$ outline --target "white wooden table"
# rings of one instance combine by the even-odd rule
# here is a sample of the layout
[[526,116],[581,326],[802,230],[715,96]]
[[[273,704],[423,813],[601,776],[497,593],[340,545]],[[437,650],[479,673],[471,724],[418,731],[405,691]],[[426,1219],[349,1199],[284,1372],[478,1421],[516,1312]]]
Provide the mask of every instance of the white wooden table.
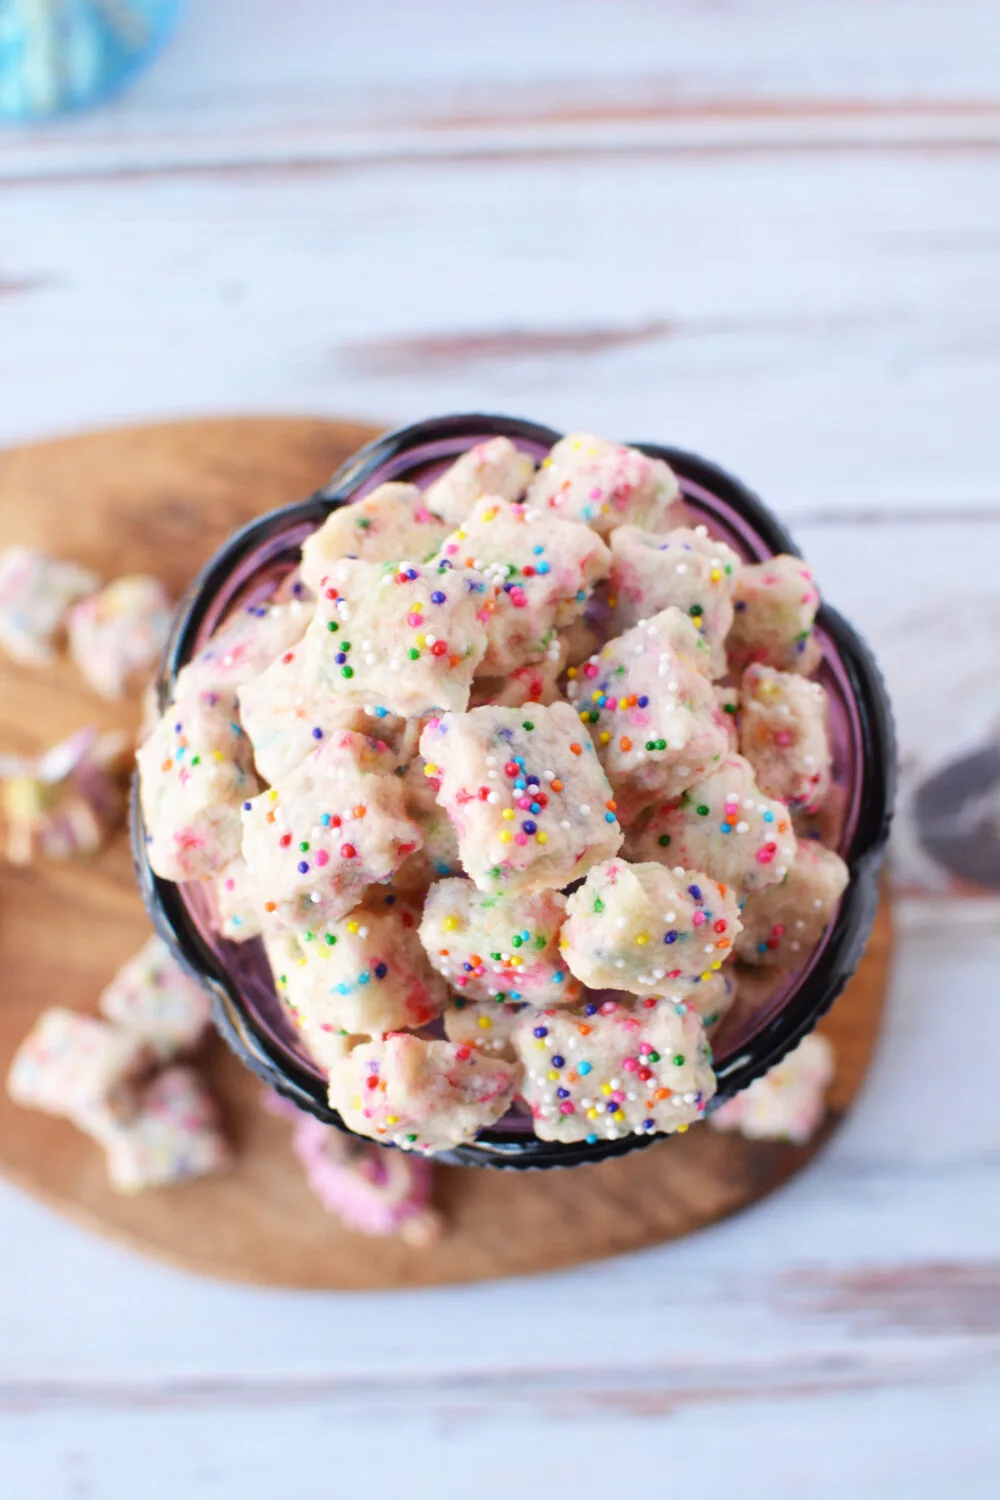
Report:
[[[870,634],[895,692],[908,764],[926,769],[995,732],[1000,718],[1000,18],[993,0],[756,0],[511,0],[488,8],[452,0],[372,0],[368,5],[202,0],[157,66],[116,108],[46,129],[0,134],[0,443],[98,424],[193,413],[307,411],[399,421],[449,409],[504,409],[627,438],[655,437],[705,451],[754,484],[792,524],[828,595]],[[739,1495],[742,1500],[994,1500],[1000,1490],[1000,932],[970,904],[906,900],[887,1032],[860,1105],[829,1151],[787,1190],[743,1218],[675,1247],[529,1282],[387,1296],[277,1295],[197,1282],[106,1248],[6,1188],[0,1191],[0,1495],[16,1500],[257,1500],[279,1490],[428,1497]],[[920,862],[901,844],[907,879]]]

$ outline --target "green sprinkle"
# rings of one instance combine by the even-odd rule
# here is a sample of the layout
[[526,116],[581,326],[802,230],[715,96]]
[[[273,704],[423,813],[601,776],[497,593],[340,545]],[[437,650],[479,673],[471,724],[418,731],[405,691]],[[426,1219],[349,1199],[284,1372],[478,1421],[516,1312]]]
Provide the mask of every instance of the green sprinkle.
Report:
[[654,749],[661,751],[666,749],[666,743],[665,739],[661,738],[655,741]]
[[334,633],[339,631],[339,624],[335,621],[331,621],[327,622],[327,630]]
[[348,641],[342,641],[340,649],[344,651],[345,653],[351,651],[351,643]]
[[525,731],[531,732],[535,727],[533,723],[529,721],[524,721],[522,726]]
[[666,834],[659,835],[658,842],[659,846],[665,848],[669,846],[671,842],[671,836]]
[[418,660],[420,655],[419,651],[415,648],[409,648],[408,653],[408,658],[411,660]]
[[652,1051],[646,1055],[650,1062],[655,1063],[660,1061],[660,1053]]
[[312,931],[306,931],[303,935],[303,941],[309,941],[313,940],[314,935]]
[[[304,841],[299,843],[299,848],[301,852],[308,852],[310,847],[309,841]],[[312,936],[309,933],[308,936]]]
[[343,678],[351,678],[354,674],[353,668],[348,665],[344,665],[341,670]]
[[200,764],[200,756],[196,756],[192,758],[191,763],[192,767],[196,766]]
[[674,1056],[673,1061],[674,1065],[679,1067],[684,1065],[685,1061],[684,1055],[678,1054]]
[[337,941],[336,935],[329,933],[325,935],[325,943],[331,947],[336,945]]
[[511,939],[512,945],[515,949],[519,949],[522,945],[522,940],[520,936],[515,936]]
[[594,900],[593,908],[594,912],[599,914],[604,911],[605,905],[602,899],[598,897]]
[[490,956],[493,961],[497,962],[501,962],[501,956],[500,952],[493,952]]
[[724,705],[724,712],[730,715],[735,715],[737,712],[737,705],[728,703]]
[[699,604],[695,604],[690,607],[689,612],[692,617],[699,617],[704,614],[703,606]]
[[706,805],[702,804],[697,806],[696,811],[698,815],[704,817],[709,815],[711,809]]

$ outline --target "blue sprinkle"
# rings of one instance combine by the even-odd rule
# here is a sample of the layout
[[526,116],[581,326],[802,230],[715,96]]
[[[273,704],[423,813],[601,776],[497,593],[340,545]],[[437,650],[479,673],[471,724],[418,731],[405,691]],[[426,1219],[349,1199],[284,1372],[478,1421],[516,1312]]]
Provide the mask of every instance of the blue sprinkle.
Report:
[[606,1112],[614,1114],[618,1109],[618,1104],[613,1100],[606,1103]]
[[588,1061],[584,1061],[577,1064],[577,1072],[584,1076],[588,1075],[592,1070],[592,1064]]
[[592,1016],[597,1012],[598,1008],[596,1003],[590,1002],[585,1007],[585,1014],[588,1016]]
[[522,993],[512,990],[508,992],[511,999],[515,1001],[520,1001],[522,998]]
[[554,1054],[550,1060],[552,1067],[557,1068],[563,1067],[565,1063],[565,1058],[560,1054]]
[[540,804],[536,802],[532,802],[529,807],[529,811],[533,814],[537,815],[541,810]]
[[728,835],[732,833],[732,824],[724,823],[720,825],[720,832],[725,835]]
[[370,975],[366,972],[358,975],[358,980],[359,984],[366,985],[369,983]]
[[770,823],[774,821],[774,816],[773,812],[768,811],[763,814],[763,822]]
[[297,866],[298,871],[301,875],[309,872],[309,864],[305,861],[300,861]]
[[376,716],[381,719],[387,716],[388,712],[387,708],[378,705],[375,710]]
[[537,825],[535,821],[531,819],[527,819],[521,824],[522,831],[529,835],[533,835],[537,830]]
[[533,1034],[536,1038],[541,1039],[547,1036],[548,1032],[547,1028],[543,1026],[540,1026],[533,1029]]
[[675,942],[678,938],[678,934],[676,930],[671,930],[664,934],[664,943],[669,945]]
[[649,699],[647,695],[643,695],[638,698],[637,703],[640,708],[648,707]]
[[243,803],[243,810],[247,811],[251,810],[251,801],[247,801]]
[[642,1121],[644,1129],[651,1130],[655,1128],[655,1122],[652,1118]]
[[543,544],[536,544],[533,548],[533,552],[536,556],[540,555],[544,550]]
[[561,1087],[556,1090],[557,1097],[563,1099],[570,1097],[570,1091]]
[[434,591],[431,595],[431,601],[438,605],[442,604],[446,602],[446,595],[440,591]]
[[319,740],[323,738],[323,730],[318,727],[314,727],[312,731],[312,735],[314,739]]
[[690,885],[688,888],[688,892],[696,902],[702,901],[702,893],[699,886],[695,885]]
[[615,814],[609,811],[605,813],[605,822],[610,824],[615,822]]
[[598,1140],[597,1134],[590,1134],[584,1138],[587,1144],[596,1144]]
[[329,827],[331,822],[331,814],[325,813],[321,815],[320,821],[322,826]]
[[537,573],[544,576],[550,572],[550,564],[546,561],[542,561],[537,566]]
[[380,979],[384,978],[387,972],[387,966],[383,963],[379,962],[375,967],[374,973],[377,978]]

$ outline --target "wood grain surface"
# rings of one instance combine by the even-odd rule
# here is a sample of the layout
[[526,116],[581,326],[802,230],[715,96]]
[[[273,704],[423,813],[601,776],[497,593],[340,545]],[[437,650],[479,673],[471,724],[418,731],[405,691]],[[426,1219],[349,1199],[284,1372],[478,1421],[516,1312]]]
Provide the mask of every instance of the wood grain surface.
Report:
[[[438,1195],[450,1227],[440,1246],[425,1254],[392,1240],[370,1240],[347,1233],[318,1207],[290,1154],[289,1126],[265,1114],[257,1081],[216,1042],[205,1064],[237,1151],[237,1168],[226,1178],[126,1199],[108,1189],[101,1151],[69,1125],[23,1110],[0,1097],[0,1172],[77,1220],[188,1269],[232,1279],[295,1287],[380,1288],[472,1280],[551,1269],[680,1237],[757,1201],[806,1163],[828,1132],[806,1147],[754,1143],[701,1128],[628,1157],[585,1169],[544,1174],[438,1169]],[[354,426],[305,421],[252,420],[165,425],[65,439],[0,456],[0,544],[17,539],[58,548],[106,576],[151,569],[177,590],[235,527],[270,508],[307,494],[372,433]],[[140,946],[150,927],[135,890],[124,833],[89,866],[0,867],[0,961],[8,996],[0,1011],[0,1076],[41,1009],[53,1002],[88,1011],[119,962]],[[843,1116],[860,1087],[879,1028],[891,948],[887,903],[865,963],[827,1022],[838,1060],[829,1128]],[[5,742],[72,731],[94,708],[67,661],[50,672],[19,671],[6,662],[0,664],[0,736]]]

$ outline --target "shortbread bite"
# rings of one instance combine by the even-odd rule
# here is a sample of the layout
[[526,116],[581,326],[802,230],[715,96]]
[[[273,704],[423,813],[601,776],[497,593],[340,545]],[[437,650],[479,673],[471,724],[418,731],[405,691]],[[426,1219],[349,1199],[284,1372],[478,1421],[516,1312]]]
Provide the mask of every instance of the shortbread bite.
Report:
[[390,482],[379,486],[362,499],[339,506],[303,544],[301,574],[304,582],[317,595],[320,591],[322,580],[334,563],[345,557],[357,557],[373,562],[410,558],[422,561],[434,554],[452,526],[429,509],[419,487],[410,484]]
[[75,601],[100,589],[101,579],[91,570],[50,557],[38,550],[25,547],[10,547],[0,553],[0,646],[13,660],[29,666],[45,666],[51,664],[70,607]]
[[674,994],[678,985],[711,978],[731,955],[734,941],[741,930],[738,902],[725,889],[699,871],[668,868],[658,863],[630,864],[615,858],[591,870],[583,883],[568,898],[566,919],[559,942],[569,969],[589,988],[624,990],[642,996]]
[[95,855],[120,822],[125,807],[124,780],[131,757],[126,736],[118,731],[102,735],[92,726],[82,729],[33,760],[0,756],[0,811],[5,828],[4,854],[11,863],[28,866],[38,857],[61,861]]
[[301,641],[313,613],[314,603],[293,597],[288,603],[255,605],[236,611],[178,675],[174,691],[177,698],[187,695],[192,689],[227,693],[258,676],[277,658]]
[[539,891],[531,894],[485,895],[465,879],[447,879],[434,884],[428,894],[420,926],[420,937],[431,963],[461,997],[475,1000],[527,1002],[537,1006],[574,1003],[582,992],[560,953],[559,932],[566,915],[566,898],[557,891]]
[[555,641],[556,630],[582,613],[596,582],[608,575],[611,557],[602,540],[586,527],[540,515],[536,509],[490,496],[478,501],[470,514],[444,542],[439,555],[453,564],[482,572],[496,587],[496,607],[487,621],[488,646],[480,668],[483,674],[507,673],[527,663],[543,660]]
[[88,684],[103,697],[116,700],[140,691],[156,669],[169,635],[172,617],[171,601],[161,581],[149,575],[128,575],[73,605],[67,618],[70,653]]
[[709,651],[689,618],[672,606],[606,644],[600,653],[580,668],[566,689],[591,735],[619,805],[621,816],[626,826],[655,799],[676,797],[715,766],[726,751],[728,735],[708,675]]
[[634,862],[656,861],[671,867],[675,865],[701,870],[737,894],[760,891],[783,880],[796,855],[796,841],[789,812],[784,804],[762,796],[749,763],[739,755],[727,755],[716,770],[696,782],[680,799],[656,804],[628,833],[623,855]]
[[179,965],[162,939],[153,935],[118,972],[99,998],[99,1009],[106,1019],[148,1045],[160,1059],[170,1059],[197,1046],[205,1034],[210,1018],[209,996]]
[[162,878],[178,881],[210,877],[218,873],[240,853],[240,805],[260,790],[254,771],[250,744],[238,722],[234,692],[192,689],[189,681],[186,691],[168,708],[151,734],[137,752],[141,801],[150,867]]
[[811,631],[819,604],[819,597],[810,568],[798,557],[779,553],[764,563],[743,567],[737,580],[734,604],[735,616],[727,641],[730,668],[738,672],[751,663],[759,662],[784,671],[810,671],[814,665],[809,648]]
[[783,881],[747,898],[743,914],[743,930],[736,942],[735,955],[743,962],[756,965],[798,967],[811,955],[832,917],[849,881],[849,869],[837,853],[812,840],[799,840],[795,858]]
[[404,1033],[398,1033],[354,1048],[335,1067],[330,1076],[330,1104],[355,1133],[404,1148],[433,1153],[473,1139],[480,1130],[497,1122],[511,1104],[521,1071],[518,1066],[468,1046],[442,1041],[429,1041]]
[[657,536],[633,526],[622,526],[612,533],[610,594],[615,634],[629,628],[673,604],[687,614],[709,647],[709,673],[714,679],[726,673],[725,641],[733,620],[733,595],[742,565],[739,556],[726,544],[710,537],[706,527],[679,528]]
[[212,881],[217,921],[220,934],[231,942],[242,943],[260,935],[262,928],[260,909],[261,899],[255,883],[242,857],[238,855]]
[[518,450],[510,438],[496,437],[476,445],[458,458],[425,492],[424,501],[432,511],[454,526],[459,525],[483,495],[497,496],[508,501],[517,501],[522,498],[534,472],[534,465],[529,456]]
[[832,1046],[824,1036],[813,1033],[804,1038],[798,1047],[767,1073],[709,1115],[709,1123],[718,1131],[736,1130],[749,1139],[787,1140],[797,1144],[805,1144],[821,1125],[826,1111],[826,1092],[834,1077],[834,1056]]
[[309,1043],[317,1032],[371,1038],[398,1029],[419,1029],[438,1017],[447,1002],[447,986],[430,965],[418,937],[416,909],[396,897],[391,904],[361,904],[340,920],[294,933],[269,934],[266,944],[277,991]]
[[305,639],[302,655],[302,681],[306,687],[344,705],[370,705],[407,718],[439,710],[462,710],[467,706],[472,678],[486,651],[488,622],[495,605],[495,588],[482,574],[440,561],[431,564],[379,563],[345,559],[333,565],[322,581],[316,612]]
[[290,775],[261,795],[243,803],[242,854],[261,894],[264,919],[278,926],[314,929],[348,914],[372,883],[390,878],[406,856],[421,846],[420,829],[406,816],[401,779],[392,773],[393,759],[376,743],[350,731],[329,736]]
[[571,433],[557,443],[543,462],[528,491],[529,504],[564,519],[581,522],[606,537],[619,525],[651,526],[664,519],[680,492],[675,474],[664,461],[648,457],[639,450],[619,445],[586,433]]
[[561,888],[616,852],[622,840],[610,788],[588,738],[568,704],[516,709],[485,707],[429,721],[419,745],[430,775],[438,785],[437,797],[456,830],[462,864],[477,888],[489,894],[524,892]]
[[818,810],[829,793],[831,781],[831,754],[828,725],[828,698],[824,686],[807,678],[756,664],[748,668],[742,678],[740,740],[742,752],[753,767],[759,786],[765,794],[785,801],[792,809]]
[[127,1113],[131,1103],[131,1086],[152,1064],[153,1056],[142,1038],[96,1018],[58,1007],[45,1010],[18,1049],[8,1074],[7,1087],[10,1099],[22,1106],[73,1120],[89,1109],[101,1107],[116,1113]]
[[91,1119],[91,1131],[105,1148],[107,1169],[112,1186],[119,1192],[129,1194],[221,1173],[231,1168],[232,1154],[220,1130],[216,1106],[192,1068],[172,1066],[155,1077],[140,1096],[135,1115],[125,1121],[102,1118]]
[[512,1042],[525,1071],[520,1091],[533,1116],[535,1133],[541,1140],[596,1143],[632,1134],[674,1133],[700,1119],[717,1086],[700,1016],[690,1004],[661,999],[652,1007],[609,999],[600,1004],[596,999],[572,1010],[527,1013],[517,1022]]
[[320,743],[339,732],[352,731],[385,742],[398,742],[404,728],[404,720],[370,704],[342,703],[323,688],[308,688],[303,682],[302,645],[289,648],[259,676],[242,685],[238,691],[240,721],[252,745],[255,767],[263,779],[272,784],[291,774]]
[[448,1040],[460,1045],[467,1045],[492,1056],[501,1057],[511,1062],[517,1062],[511,1038],[518,1020],[528,1008],[524,1003],[495,1000],[471,1000],[454,994],[451,998],[444,1014],[444,1031]]

